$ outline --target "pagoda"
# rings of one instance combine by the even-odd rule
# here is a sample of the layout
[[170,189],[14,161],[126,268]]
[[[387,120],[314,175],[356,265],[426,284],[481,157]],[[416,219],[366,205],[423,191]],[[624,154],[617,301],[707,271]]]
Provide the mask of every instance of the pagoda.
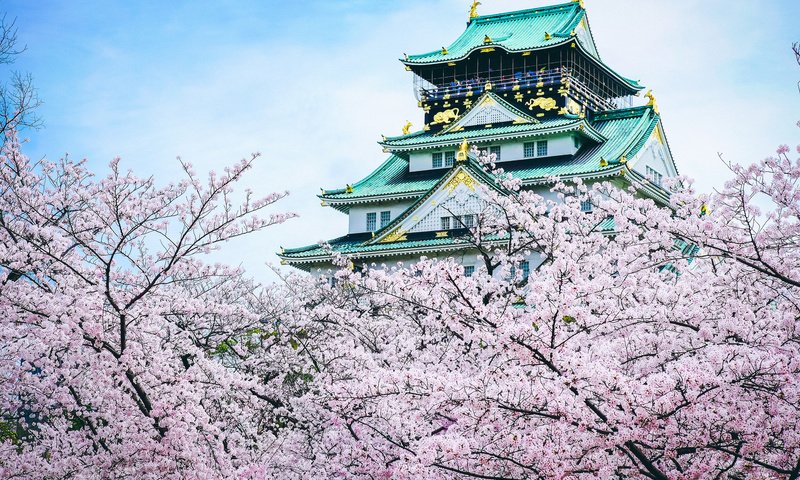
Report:
[[655,99],[650,91],[642,97],[642,85],[615,72],[600,59],[582,0],[568,3],[489,15],[479,15],[474,1],[465,30],[451,45],[420,55],[406,55],[400,60],[413,75],[416,100],[425,117],[422,129],[412,132],[407,122],[400,136],[385,137],[379,142],[388,158],[362,180],[337,189],[324,189],[319,196],[323,204],[349,216],[349,233],[324,244],[281,250],[281,262],[315,273],[331,269],[333,254],[345,254],[357,266],[412,262],[421,257],[454,257],[463,263],[467,273],[473,271],[479,260],[465,238],[481,210],[478,185],[496,188],[496,179],[466,152],[471,144],[496,155],[496,165],[522,182],[522,188],[536,190],[547,196],[555,176],[562,180],[581,179],[585,182],[610,181],[622,188],[631,187],[660,204],[668,204],[670,192],[662,186],[662,179],[678,175],[666,138]]

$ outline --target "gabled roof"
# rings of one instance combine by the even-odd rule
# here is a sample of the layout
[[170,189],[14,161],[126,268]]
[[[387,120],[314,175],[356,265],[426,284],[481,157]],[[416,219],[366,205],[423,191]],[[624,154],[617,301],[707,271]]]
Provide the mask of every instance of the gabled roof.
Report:
[[[604,141],[582,147],[574,156],[553,157],[499,162],[498,166],[528,184],[547,182],[550,177],[557,176],[563,177],[578,176],[594,178],[604,176],[616,175],[624,165],[621,161],[622,157],[630,158],[639,151],[658,124],[660,118],[651,107],[644,106],[610,111],[595,115],[586,122]],[[429,170],[418,172],[409,172],[409,161],[398,155],[391,155],[382,165],[363,180],[353,185],[351,191],[343,189],[327,191],[319,197],[331,204],[347,204],[391,198],[416,198],[433,188],[447,171],[443,170]],[[460,142],[468,131],[453,134],[454,143]],[[530,127],[529,125],[511,125],[500,129]],[[546,125],[546,120],[534,128]],[[398,138],[410,138],[415,134]],[[554,121],[576,121],[555,119]]]
[[[519,52],[555,46],[569,41],[572,31],[578,26],[585,15],[585,10],[576,2],[557,5],[547,6],[512,12],[480,16],[471,20],[466,29],[446,50],[446,55],[439,50],[417,55],[411,55],[403,62],[409,65],[455,61],[467,57],[473,50],[489,47],[500,47],[510,52]],[[487,35],[492,42],[485,42]]]
[[[374,238],[368,241],[368,244],[391,242],[397,241],[396,237],[403,236],[402,225],[420,209],[433,195],[446,190],[451,191],[460,184],[470,185],[471,182],[476,182],[499,192],[508,193],[504,188],[498,185],[495,178],[486,172],[476,160],[470,156],[467,161],[457,163],[432,187],[414,203],[382,229],[376,232]],[[474,185],[470,186],[474,190]]]
[[512,122],[515,124],[537,124],[541,122],[499,96],[490,91],[486,91],[461,115],[435,135],[439,135],[462,130],[466,127],[470,126],[470,123],[475,117],[488,109],[493,109],[505,117],[506,122],[496,121],[492,123],[503,123]]

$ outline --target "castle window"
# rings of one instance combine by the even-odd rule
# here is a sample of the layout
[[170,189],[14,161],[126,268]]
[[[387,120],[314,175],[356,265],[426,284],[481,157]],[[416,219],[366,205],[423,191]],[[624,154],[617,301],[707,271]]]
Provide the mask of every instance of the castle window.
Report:
[[437,152],[432,154],[432,168],[441,168],[442,166],[442,154],[441,152]]
[[464,269],[464,275],[467,277],[469,277],[473,275],[475,271],[475,266],[465,266]]
[[584,200],[580,202],[581,211],[584,212],[591,212],[593,208],[592,204],[590,200]]
[[492,146],[490,147],[489,148],[489,153],[494,155],[495,153],[496,157],[495,161],[500,161],[501,159],[501,146]]
[[366,227],[367,231],[375,231],[377,222],[376,223],[377,218],[377,214],[375,212],[371,212],[366,214]]
[[[521,272],[521,280],[523,283],[527,282],[528,278],[530,275],[530,265],[529,261],[525,260],[519,263],[519,268]],[[513,280],[517,273],[517,265],[512,265],[510,271],[510,279]]]
[[391,213],[390,211],[382,211],[380,215],[380,228],[384,228],[386,226],[390,223]]
[[524,157],[527,158],[531,158],[535,157],[536,149],[536,142],[528,142],[524,143]]
[[537,155],[538,157],[547,156],[548,154],[548,143],[547,139],[542,141],[538,141],[537,144]]
[[651,181],[657,185],[661,186],[662,184],[663,178],[662,174],[657,171],[649,166],[646,166],[646,170],[647,178]]
[[463,221],[463,226],[466,228],[473,228],[474,226],[475,215],[466,215],[462,217]]
[[455,151],[449,151],[444,153],[444,163],[446,167],[452,167],[454,163],[455,157]]
[[441,220],[441,230],[450,230],[451,220],[449,216],[447,217],[441,217],[440,222]]

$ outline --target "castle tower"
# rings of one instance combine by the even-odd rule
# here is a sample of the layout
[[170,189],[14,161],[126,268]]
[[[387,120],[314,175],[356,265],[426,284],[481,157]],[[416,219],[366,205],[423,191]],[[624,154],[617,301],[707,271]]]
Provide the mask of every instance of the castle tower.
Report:
[[[623,188],[630,186],[659,203],[666,204],[670,194],[660,185],[663,178],[677,175],[654,97],[646,93],[647,105],[633,106],[644,87],[612,70],[599,57],[582,0],[569,3],[505,13],[479,16],[474,2],[465,31],[449,46],[418,55],[405,56],[401,61],[413,75],[416,100],[424,115],[424,128],[412,133],[407,123],[402,135],[379,141],[388,158],[364,179],[342,188],[321,191],[321,203],[349,216],[349,232],[329,242],[330,250],[343,254],[362,264],[411,262],[423,255],[459,258],[469,273],[478,261],[465,238],[482,206],[475,190],[479,183],[495,189],[493,177],[465,155],[468,144],[497,155],[497,165],[521,181],[524,188],[548,193],[553,175],[565,180],[580,178],[587,182],[612,180]],[[306,271],[326,270],[332,266],[330,251],[318,245],[283,250],[279,255],[282,261]]]

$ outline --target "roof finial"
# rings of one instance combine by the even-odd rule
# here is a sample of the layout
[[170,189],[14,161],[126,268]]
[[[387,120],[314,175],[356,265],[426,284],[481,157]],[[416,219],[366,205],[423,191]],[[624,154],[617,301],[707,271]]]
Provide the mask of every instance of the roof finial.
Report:
[[580,8],[582,9],[586,9],[585,8],[584,0],[573,0],[573,3],[578,3]]
[[475,0],[472,4],[470,8],[469,15],[469,19],[471,20],[478,17],[477,8],[481,4],[479,1]]
[[466,138],[464,138],[460,146],[456,156],[456,160],[460,162],[466,161],[468,157],[467,155],[469,149],[469,145]]
[[408,119],[402,129],[403,136],[404,135],[408,135],[410,131],[412,124]]
[[649,100],[647,104],[647,106],[648,106],[652,107],[654,112],[659,115],[659,108],[655,97],[651,90],[649,90],[645,95]]

